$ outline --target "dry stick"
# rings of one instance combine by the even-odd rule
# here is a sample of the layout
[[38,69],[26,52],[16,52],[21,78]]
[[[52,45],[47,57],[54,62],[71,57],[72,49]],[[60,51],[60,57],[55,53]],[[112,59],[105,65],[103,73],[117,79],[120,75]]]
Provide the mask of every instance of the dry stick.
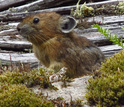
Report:
[[10,53],[9,54],[10,58],[11,70],[10,69],[11,73],[13,69],[12,59]]
[[69,94],[71,98],[70,101],[70,106],[72,104],[73,100],[72,101],[72,96],[73,95]]

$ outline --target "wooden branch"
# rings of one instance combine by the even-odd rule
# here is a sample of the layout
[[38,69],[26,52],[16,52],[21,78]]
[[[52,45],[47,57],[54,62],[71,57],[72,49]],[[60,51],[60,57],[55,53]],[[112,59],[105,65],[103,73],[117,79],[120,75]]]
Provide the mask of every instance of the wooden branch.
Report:
[[[56,12],[62,14],[70,14],[71,9],[74,8],[75,10],[76,6],[77,5],[73,6],[69,6],[56,8],[47,9],[35,11],[34,12],[30,12],[26,13],[27,12],[15,13],[11,13],[10,11],[8,12],[1,12],[0,15],[0,21],[19,21],[25,17],[30,15],[33,14],[45,12]],[[109,1],[94,3],[90,3],[86,4],[87,6],[98,7],[102,6],[103,5],[112,5],[117,4],[122,1],[124,0],[119,0],[117,1]]]
[[[2,65],[6,65],[7,63],[7,65],[11,63],[12,60],[12,63],[17,63],[15,64],[19,63],[23,63],[28,64],[26,63],[30,64],[30,67],[33,68],[38,66],[38,62],[39,62],[36,57],[35,57],[33,53],[24,54],[14,53],[0,53],[0,60],[2,64]],[[10,59],[11,56],[11,61]]]
[[58,6],[64,3],[71,2],[73,2],[73,0],[39,0],[32,2],[24,5],[13,8],[6,11],[4,12],[23,12],[28,11],[29,12],[38,10],[45,9]]
[[[33,11],[41,9],[45,9],[47,8],[59,6],[66,3],[67,4],[72,4],[72,3],[76,5],[77,1],[71,0],[40,0],[34,1],[36,0],[30,0],[30,3],[29,0],[5,0],[7,1],[3,0],[5,1],[0,1],[1,6],[0,7],[0,12],[1,10],[10,9],[5,12],[20,12],[29,11]],[[79,3],[84,3],[85,1],[86,0],[83,0]],[[97,0],[91,0],[94,1],[99,1]],[[90,0],[87,0],[88,3]],[[21,5],[23,6],[20,6]]]
[[3,36],[7,36],[10,35],[8,36],[13,35],[17,35],[18,33],[19,32],[15,29],[11,29],[9,30],[5,30],[0,32],[0,37]]
[[7,9],[14,6],[19,6],[17,5],[23,4],[29,0],[3,0],[5,1],[0,1],[0,11],[3,10]]
[[103,46],[99,47],[102,51],[106,58],[109,57],[110,57],[114,54],[119,52],[119,51],[123,49],[119,46],[117,45],[106,45],[108,46]]
[[24,49],[31,49],[32,48],[32,44],[26,41],[12,40],[6,40],[4,41],[0,41],[0,48],[6,50],[4,49],[9,50],[13,50],[20,51],[24,51]]

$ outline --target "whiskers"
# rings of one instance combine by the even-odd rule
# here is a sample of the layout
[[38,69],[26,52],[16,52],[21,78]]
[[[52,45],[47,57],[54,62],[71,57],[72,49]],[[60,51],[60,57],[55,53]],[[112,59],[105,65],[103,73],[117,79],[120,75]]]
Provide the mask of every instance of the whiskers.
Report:
[[35,35],[28,35],[27,37],[30,42],[34,43],[38,43],[38,41],[35,37]]
[[[34,34],[36,35],[32,34],[29,38],[30,38],[29,41],[31,41],[31,42],[39,45],[43,43],[47,42],[47,44],[48,44],[52,47],[50,48],[54,48],[56,47],[52,44],[50,44],[52,43],[48,41],[52,39],[52,38],[48,36],[46,37],[48,38],[44,38],[41,34],[41,36]],[[40,43],[39,44],[39,42],[40,42]]]

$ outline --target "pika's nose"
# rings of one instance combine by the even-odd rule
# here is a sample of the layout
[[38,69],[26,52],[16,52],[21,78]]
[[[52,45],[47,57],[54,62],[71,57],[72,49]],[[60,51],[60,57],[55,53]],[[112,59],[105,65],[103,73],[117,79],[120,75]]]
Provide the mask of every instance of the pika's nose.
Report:
[[17,25],[17,30],[20,31],[22,29],[18,26]]
[[29,31],[30,27],[28,24],[20,25],[20,23],[17,27],[18,32],[21,33],[23,32],[24,33]]

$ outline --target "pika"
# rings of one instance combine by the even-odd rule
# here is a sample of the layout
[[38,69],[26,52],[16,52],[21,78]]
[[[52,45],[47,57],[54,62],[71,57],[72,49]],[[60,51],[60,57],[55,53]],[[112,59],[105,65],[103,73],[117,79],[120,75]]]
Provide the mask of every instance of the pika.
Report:
[[51,13],[41,13],[34,15],[29,16],[23,19],[23,20],[17,27],[17,29],[20,35],[21,35],[33,44],[33,53],[34,51],[36,57],[40,60],[40,62],[48,68],[58,71],[63,67],[67,67],[67,71],[66,74],[70,77],[76,77],[89,74],[93,71],[94,67],[96,70],[96,65],[100,64],[104,59],[104,56],[100,49],[94,45],[91,41],[84,37],[78,36],[73,30],[76,26],[76,21],[73,17],[69,16],[62,16],[54,12],[49,12]]

